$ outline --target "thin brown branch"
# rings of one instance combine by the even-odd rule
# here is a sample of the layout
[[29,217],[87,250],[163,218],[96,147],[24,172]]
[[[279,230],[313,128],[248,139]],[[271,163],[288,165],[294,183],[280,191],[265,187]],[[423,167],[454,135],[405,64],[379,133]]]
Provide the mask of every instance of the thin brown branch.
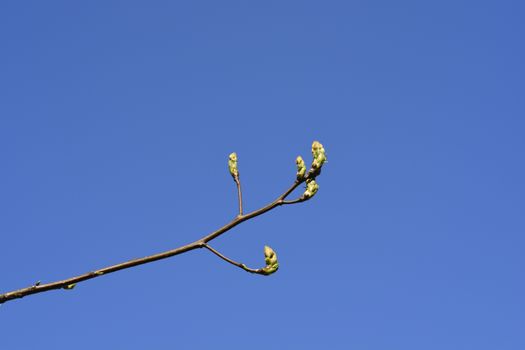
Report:
[[239,214],[237,215],[242,216],[243,214],[243,203],[241,187],[240,178],[239,174],[237,174],[234,178],[234,180],[236,184],[238,195]]
[[224,260],[231,264],[240,268],[248,272],[257,274],[266,275],[267,275],[264,271],[263,269],[253,269],[248,267],[244,264],[243,263],[239,263],[227,257],[207,244],[204,244],[205,249],[206,248],[219,257]]
[[294,184],[275,200],[266,206],[244,215],[241,214],[222,227],[202,238],[186,245],[171,250],[109,266],[73,277],[49,283],[35,284],[29,287],[23,288],[2,294],[0,294],[0,305],[11,300],[22,298],[26,296],[53,290],[64,289],[71,289],[78,283],[115,272],[175,256],[195,249],[204,247],[207,243],[245,221],[254,218],[271,210],[283,204],[283,200],[304,181],[295,181]]
[[301,198],[298,198],[294,200],[288,200],[290,201],[283,200],[282,203],[284,205],[300,203],[305,201],[306,199],[303,197],[299,197]]
[[237,217],[227,224],[215,231],[204,237],[197,242],[202,245],[205,243],[207,243],[221,235],[232,228],[245,221],[251,219],[267,212],[273,209],[278,206],[282,205],[285,198],[295,189],[300,185],[302,181],[295,181],[293,185],[274,201],[264,207],[246,214]]

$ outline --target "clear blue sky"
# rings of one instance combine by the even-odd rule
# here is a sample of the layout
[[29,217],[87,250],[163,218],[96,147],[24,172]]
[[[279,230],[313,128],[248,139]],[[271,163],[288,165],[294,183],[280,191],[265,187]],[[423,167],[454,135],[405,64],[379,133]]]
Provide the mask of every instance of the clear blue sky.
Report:
[[48,282],[188,243],[229,221],[236,213],[235,187],[227,170],[227,155],[238,152],[247,210],[255,209],[272,200],[294,180],[296,155],[310,158],[310,144],[315,138],[324,143],[330,161],[319,180],[320,190],[314,200],[298,206],[285,207],[237,227],[216,241],[214,246],[231,257],[253,266],[263,265],[262,247],[269,243],[279,254],[281,269],[271,277],[253,276],[221,261],[204,250],[82,283],[72,291],[54,291],[11,302],[0,307],[0,349],[218,349],[505,350],[525,348],[524,216],[525,208],[525,91],[524,2],[517,1],[50,1],[1,1],[0,6],[0,277],[1,292],[27,286],[38,280]]

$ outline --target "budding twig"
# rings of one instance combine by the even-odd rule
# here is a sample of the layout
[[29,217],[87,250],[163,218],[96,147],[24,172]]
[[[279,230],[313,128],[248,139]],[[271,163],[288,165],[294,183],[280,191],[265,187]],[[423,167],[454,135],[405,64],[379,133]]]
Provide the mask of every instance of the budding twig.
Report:
[[[229,170],[235,181],[238,189],[239,215],[227,224],[196,241],[171,250],[105,267],[100,269],[62,280],[49,283],[42,283],[38,281],[30,286],[9,292],[0,295],[0,304],[30,295],[58,289],[71,290],[79,283],[91,279],[122,270],[164,259],[200,248],[206,248],[224,260],[249,272],[264,275],[269,275],[277,271],[279,266],[275,252],[271,248],[266,246],[264,250],[266,266],[260,269],[252,269],[243,264],[233,261],[212,248],[208,243],[241,223],[263,214],[281,205],[298,203],[313,197],[318,187],[314,180],[320,173],[321,167],[326,160],[324,149],[321,144],[316,141],[312,147],[314,161],[309,172],[305,174],[304,168],[304,162],[298,162],[298,173],[294,182],[285,192],[272,202],[261,208],[245,214],[243,213],[241,188],[237,166],[237,155],[233,152],[229,158]],[[304,194],[296,200],[286,201],[287,197],[300,185],[305,182],[307,183],[307,188]]]
[[262,268],[256,269],[249,268],[245,264],[237,262],[227,257],[218,251],[207,244],[203,246],[222,259],[233,265],[238,267],[250,273],[258,274],[263,275],[268,275],[272,274],[278,270],[279,266],[277,259],[277,255],[275,253],[270,247],[266,246],[264,247],[264,251],[266,266]]
[[237,154],[235,152],[230,154],[229,159],[229,170],[236,184],[238,196],[238,200],[239,212],[238,216],[242,216],[243,212],[243,204],[241,187],[240,178],[240,174],[239,174],[237,162],[238,162]]

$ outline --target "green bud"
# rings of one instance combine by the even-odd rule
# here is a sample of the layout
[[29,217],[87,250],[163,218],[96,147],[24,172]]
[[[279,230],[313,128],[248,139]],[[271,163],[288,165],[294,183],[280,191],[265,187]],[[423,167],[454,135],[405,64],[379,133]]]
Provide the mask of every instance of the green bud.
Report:
[[319,142],[318,141],[314,141],[312,145],[312,151],[313,159],[312,168],[315,169],[320,169],[322,166],[327,160],[325,152],[323,145]]
[[230,174],[235,178],[238,177],[237,159],[237,154],[234,152],[229,155],[229,160],[228,162]]
[[267,246],[264,247],[264,251],[265,261],[268,266],[277,262],[277,257],[275,252],[271,247]]
[[269,275],[274,273],[278,270],[279,266],[279,265],[275,251],[270,247],[265,245],[264,249],[265,261],[266,265],[262,270],[265,275]]
[[315,140],[312,144],[312,153],[314,158],[315,158],[320,154],[318,153],[324,152],[324,150],[323,146],[320,142],[316,141]]
[[306,188],[305,192],[303,194],[303,198],[305,199],[309,199],[315,195],[318,190],[319,187],[317,183],[312,179],[308,179],[306,182],[307,187]]
[[303,179],[306,172],[306,166],[304,161],[302,157],[300,156],[299,155],[296,159],[297,171],[297,180],[301,180]]
[[70,284],[63,287],[63,289],[67,290],[71,290],[77,285],[74,283],[72,284]]

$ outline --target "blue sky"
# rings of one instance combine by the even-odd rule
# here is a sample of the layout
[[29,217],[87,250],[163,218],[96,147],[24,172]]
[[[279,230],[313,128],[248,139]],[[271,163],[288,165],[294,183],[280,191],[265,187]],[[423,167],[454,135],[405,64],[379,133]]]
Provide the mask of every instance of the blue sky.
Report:
[[38,281],[48,282],[189,243],[229,221],[236,213],[236,192],[227,168],[227,155],[237,151],[247,210],[253,210],[271,201],[293,182],[297,154],[309,159],[311,142],[317,138],[326,146],[329,162],[319,180],[320,192],[308,203],[280,208],[230,231],[213,244],[225,254],[254,267],[263,265],[262,248],[267,243],[278,252],[281,268],[273,277],[252,276],[201,250],[79,284],[73,291],[54,291],[7,303],[0,307],[0,348],[14,350],[38,347],[58,349],[213,349],[323,349],[408,350],[525,349],[525,285],[523,278],[525,233],[524,98],[524,5],[518,1],[190,1],[89,1],[3,1],[0,5],[0,214],[0,290],[6,292]]

